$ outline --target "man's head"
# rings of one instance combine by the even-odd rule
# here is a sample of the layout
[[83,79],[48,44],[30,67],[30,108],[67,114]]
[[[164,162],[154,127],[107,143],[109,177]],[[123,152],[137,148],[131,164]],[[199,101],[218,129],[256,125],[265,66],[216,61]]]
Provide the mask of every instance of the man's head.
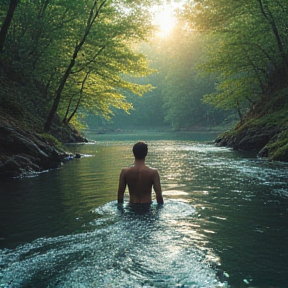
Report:
[[137,142],[133,147],[133,151],[132,149],[135,159],[139,160],[143,160],[147,156],[148,150],[148,145],[146,143],[142,142]]

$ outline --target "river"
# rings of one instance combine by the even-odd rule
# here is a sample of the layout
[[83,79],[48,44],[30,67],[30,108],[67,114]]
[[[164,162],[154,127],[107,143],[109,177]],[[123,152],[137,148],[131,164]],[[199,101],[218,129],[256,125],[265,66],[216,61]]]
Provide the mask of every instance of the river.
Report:
[[[237,152],[227,148],[219,148],[205,141],[214,140],[214,134],[177,133],[152,133],[139,135],[87,135],[96,142],[82,145],[68,145],[67,150],[83,154],[82,158],[69,161],[58,169],[23,179],[0,180],[0,287],[14,288],[23,287],[81,287],[85,288],[152,287],[172,288],[176,287],[211,288],[215,287],[288,288],[288,164],[257,159],[255,153]],[[146,140],[149,146],[147,164],[158,169],[160,174],[165,204],[161,207],[154,202],[148,210],[135,211],[126,206],[128,199],[126,194],[124,206],[117,206],[116,199],[119,173],[122,168],[133,163],[131,147],[138,140]]]

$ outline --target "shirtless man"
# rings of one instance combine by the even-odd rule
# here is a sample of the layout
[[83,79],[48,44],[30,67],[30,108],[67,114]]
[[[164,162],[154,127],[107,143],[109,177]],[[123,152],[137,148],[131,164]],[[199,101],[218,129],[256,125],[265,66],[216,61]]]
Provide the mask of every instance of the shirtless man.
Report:
[[162,204],[165,202],[163,200],[159,174],[157,170],[149,167],[145,165],[145,158],[148,152],[148,145],[143,142],[137,142],[133,147],[133,153],[135,157],[134,166],[122,169],[119,180],[118,197],[118,203],[123,203],[124,193],[127,185],[128,185],[129,191],[130,199],[129,203],[134,204],[134,203],[145,204],[152,204],[152,186],[156,194],[156,199],[158,204]]

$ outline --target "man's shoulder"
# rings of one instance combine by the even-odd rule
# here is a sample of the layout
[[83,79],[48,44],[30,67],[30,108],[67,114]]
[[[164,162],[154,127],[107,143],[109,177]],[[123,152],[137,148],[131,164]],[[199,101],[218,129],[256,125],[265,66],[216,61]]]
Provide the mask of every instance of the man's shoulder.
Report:
[[147,165],[147,170],[152,174],[154,174],[152,175],[158,174],[158,170],[152,167],[148,167]]
[[124,173],[130,170],[131,170],[132,167],[126,167],[122,169],[121,172],[122,173]]
[[[130,166],[123,168],[121,171],[122,174],[133,173],[139,171],[139,169],[138,167],[133,166]],[[154,168],[147,166],[145,166],[141,169],[140,170],[143,172],[141,173],[157,174],[158,174],[158,170]]]
[[145,166],[150,170],[153,171],[157,171],[157,169],[149,166]]

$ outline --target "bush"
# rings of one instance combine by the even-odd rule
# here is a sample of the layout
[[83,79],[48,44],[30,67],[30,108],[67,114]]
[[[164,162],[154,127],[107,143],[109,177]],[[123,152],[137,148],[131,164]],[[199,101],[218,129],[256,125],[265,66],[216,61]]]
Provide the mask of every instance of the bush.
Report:
[[55,147],[62,148],[62,144],[54,137],[51,134],[45,133],[39,135],[45,142],[51,146]]

